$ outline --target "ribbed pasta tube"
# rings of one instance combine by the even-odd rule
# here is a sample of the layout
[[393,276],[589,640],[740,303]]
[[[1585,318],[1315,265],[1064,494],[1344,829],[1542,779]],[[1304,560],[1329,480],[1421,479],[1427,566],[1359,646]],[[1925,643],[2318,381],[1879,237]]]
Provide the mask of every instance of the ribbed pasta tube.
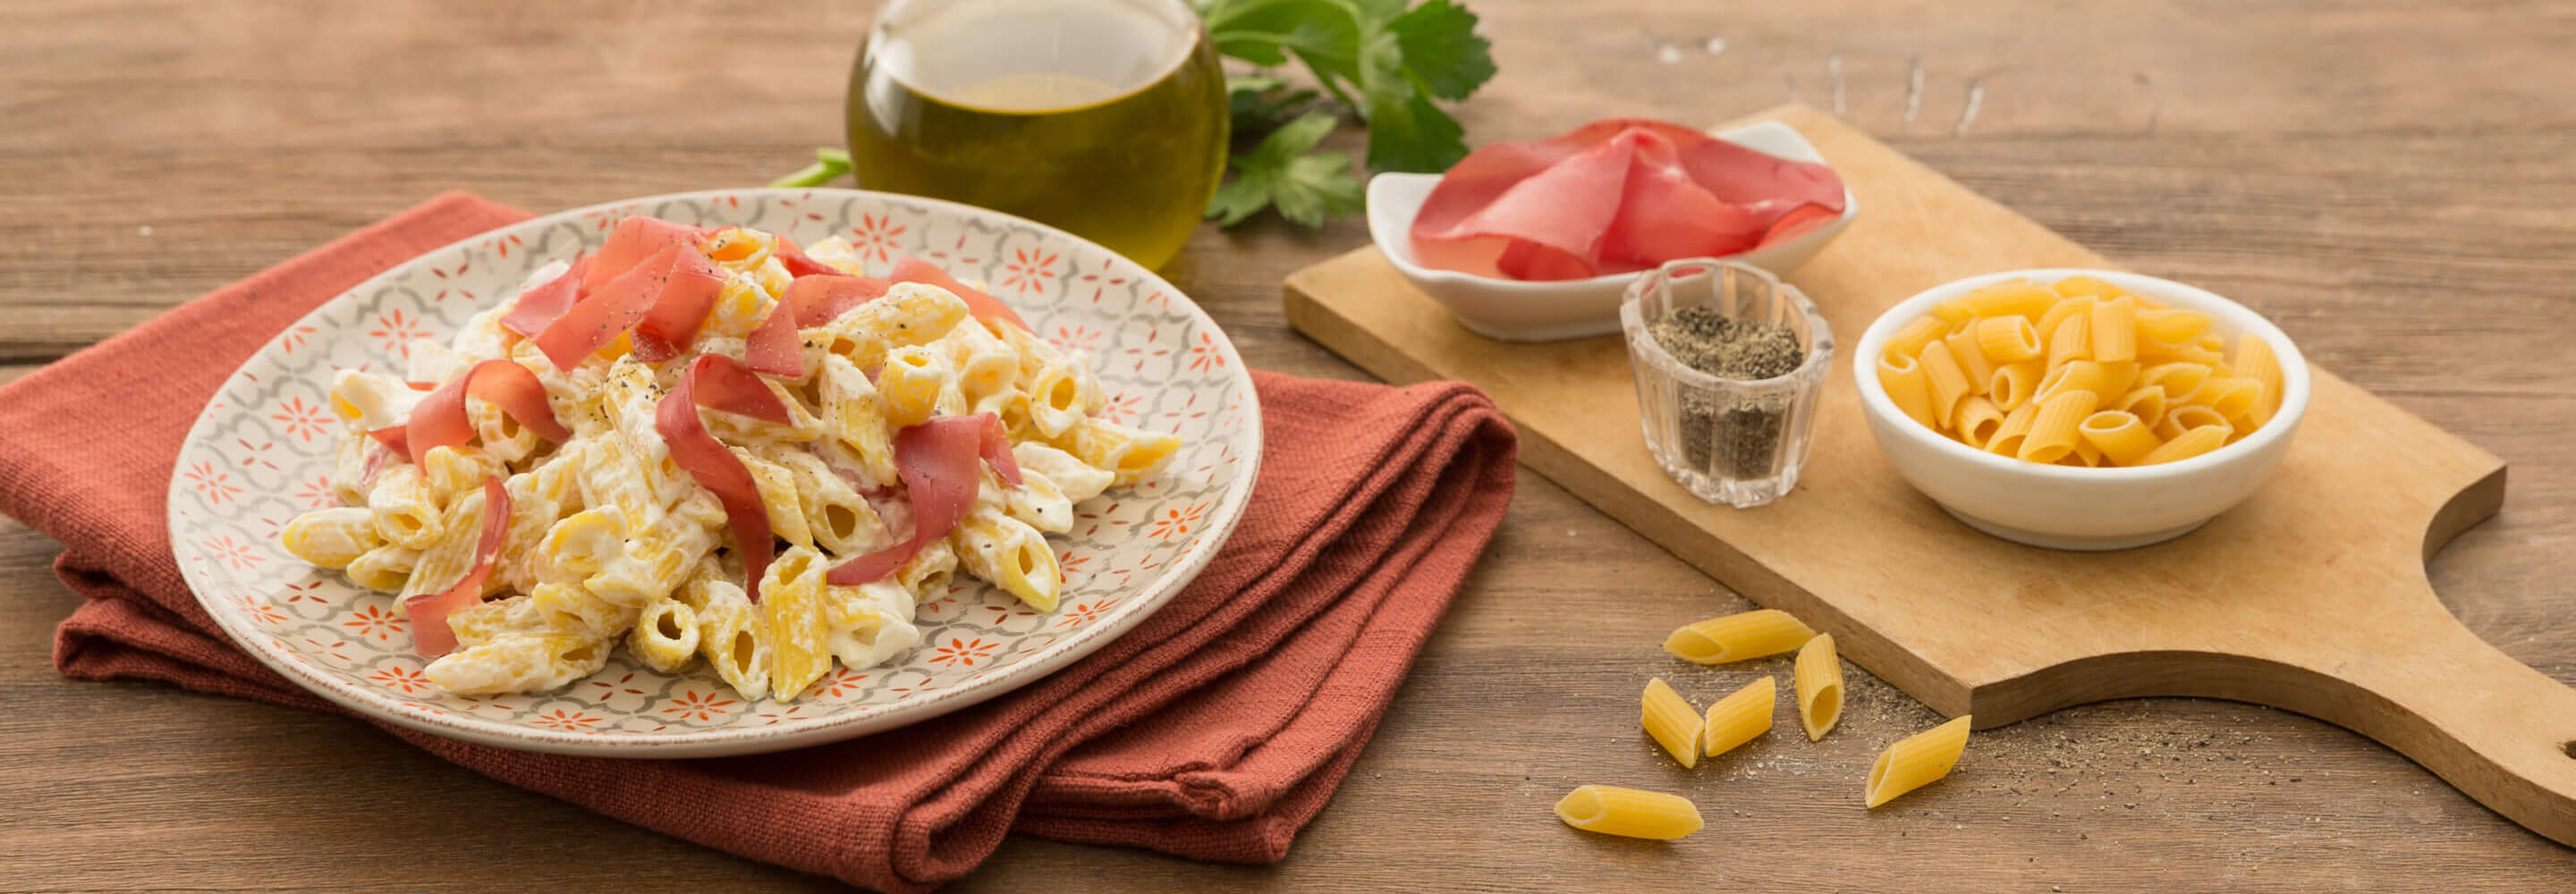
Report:
[[1933,405],[1928,378],[1920,362],[1914,356],[1889,352],[1882,354],[1877,364],[1877,374],[1882,387],[1900,411],[1927,427],[1939,428],[1933,413]]
[[2028,316],[1985,317],[1977,321],[1974,330],[1978,345],[1984,354],[1997,363],[2011,363],[2039,359],[2044,351],[2039,335]]
[[2136,465],[2162,443],[2138,417],[2127,412],[2113,410],[2094,413],[2079,425],[2080,434],[2114,465],[2123,466]]
[[771,659],[766,615],[751,603],[741,588],[725,580],[710,581],[701,592],[704,604],[695,607],[699,626],[699,650],[719,676],[745,698],[757,700],[768,696]]
[[828,352],[843,356],[861,370],[872,370],[884,363],[888,351],[904,346],[925,344],[941,336],[968,318],[968,309],[962,299],[942,288],[919,283],[903,283],[892,286],[884,297],[857,306],[824,326],[823,342]]
[[823,415],[829,436],[861,464],[861,471],[872,481],[889,484],[899,480],[891,440],[892,430],[883,396],[865,374],[845,357],[829,353],[822,358],[818,379]]
[[1112,473],[1114,486],[1129,486],[1158,474],[1178,450],[1181,440],[1175,435],[1132,428],[1093,417],[1081,420],[1058,445],[1085,463]]
[[1875,808],[1925,785],[1943,778],[1952,770],[1961,756],[1970,734],[1971,715],[1962,715],[1932,729],[1895,742],[1876,758],[1868,775],[1864,794],[1866,807]]
[[1789,653],[1817,635],[1812,629],[1786,612],[1770,609],[1760,609],[1695,622],[1674,630],[1664,643],[1665,650],[1678,657],[1701,664],[1720,664]]
[[598,671],[606,662],[611,643],[604,640],[565,633],[530,633],[506,632],[438,658],[423,670],[428,679],[451,692],[470,695],[556,690]]
[[1982,449],[2000,430],[2006,414],[1989,399],[1981,395],[1969,397],[1961,403],[1952,427],[1957,437],[1969,446]]
[[1962,329],[1944,337],[1943,341],[1950,355],[1962,372],[1967,393],[1972,396],[1984,394],[1990,386],[1995,362],[1985,354],[1972,329]]
[[2092,350],[2089,319],[2084,315],[2071,315],[2058,323],[2051,333],[2046,354],[2046,365],[2052,369],[2059,367],[2071,361],[2090,358]]
[[388,592],[398,592],[404,589],[421,555],[421,550],[393,544],[386,544],[366,552],[349,562],[343,571],[354,585],[367,589]]
[[2251,420],[2255,425],[2266,424],[2281,404],[2285,375],[2276,352],[2268,341],[2258,334],[2248,332],[2239,336],[2234,367],[2238,376],[2255,381],[2261,385],[2261,398],[2255,406]]
[[809,529],[794,474],[785,467],[767,460],[741,447],[728,447],[751,476],[772,532],[775,536],[792,544],[810,548],[815,544],[813,534]]
[[2232,430],[2224,425],[2202,425],[2184,431],[2147,454],[2139,461],[2139,465],[2152,465],[2173,462],[2207,453],[2225,444]]
[[2025,401],[2008,413],[1992,438],[1983,447],[1989,452],[2004,456],[2016,456],[2025,442],[2040,408],[2038,403]]
[[1933,418],[1945,422],[1953,418],[1958,403],[1971,393],[1964,370],[1951,354],[1946,342],[1936,341],[1923,347],[1919,360],[1925,372],[1931,402],[1930,411]]
[[1652,678],[1643,690],[1641,723],[1645,731],[1669,754],[1685,768],[1695,767],[1700,752],[1702,716],[1661,678]]
[[2186,404],[2169,408],[2161,419],[2152,425],[2152,431],[2159,437],[2168,442],[2178,439],[2187,431],[2194,428],[2215,426],[2232,430],[2232,424],[2215,410],[2206,406]]
[[1883,345],[1883,355],[1918,356],[1924,348],[1941,337],[1947,328],[1941,320],[1927,317],[1912,321],[1891,334]]
[[2052,464],[2073,449],[2078,439],[2077,427],[2094,411],[2098,397],[2092,391],[2066,390],[2044,400],[2031,423],[2030,429],[2015,455],[2022,460]]
[[1843,675],[1831,634],[1819,634],[1801,648],[1793,665],[1793,677],[1802,725],[1811,741],[1819,740],[1837,725],[1843,704]]
[[[2052,346],[2064,322],[2069,319],[2079,319],[2085,321],[2081,328],[2087,332],[2087,340],[2089,344],[2089,317],[2093,300],[2085,297],[2072,297],[2047,307],[2038,318],[2035,325],[2035,331],[2049,339]],[[2052,356],[2048,364],[2054,366],[2059,360]]]
[[1022,522],[1003,514],[988,505],[978,505],[958,526],[950,538],[962,567],[970,574],[991,583],[1041,612],[1055,610],[1061,578],[1057,560],[1040,532]]
[[912,620],[912,597],[897,583],[887,579],[856,586],[825,586],[826,645],[844,666],[856,669],[876,666],[916,646],[922,637]]
[[769,687],[772,698],[791,702],[829,669],[833,658],[826,645],[827,624],[824,611],[824,575],[829,565],[812,548],[799,546],[786,549],[768,566],[762,580],[760,608],[769,632]]
[[1028,415],[1033,428],[1043,437],[1053,438],[1063,434],[1091,412],[1090,407],[1101,400],[1101,389],[1094,373],[1080,354],[1069,354],[1041,368],[1028,387]]
[[1764,676],[1712,704],[1706,713],[1701,740],[1703,756],[1717,756],[1768,732],[1772,728],[1776,699],[1776,680],[1770,676]]
[[336,507],[306,512],[290,520],[281,533],[281,544],[289,553],[317,566],[330,569],[342,569],[368,552],[385,544],[376,528],[372,512],[362,507]]
[[1693,804],[1680,796],[1611,786],[1587,785],[1576,788],[1555,805],[1555,812],[1568,826],[1587,831],[1625,837],[1659,840],[1674,840],[1690,835],[1703,827],[1703,820]]
[[386,542],[417,549],[427,548],[438,539],[442,504],[417,465],[404,464],[389,466],[379,472],[365,500],[380,534]]
[[2093,349],[2093,359],[2105,362],[2121,362],[2132,361],[2136,359],[2135,298],[2122,297],[2106,301],[2097,301],[2090,309],[2090,343]]
[[1013,456],[1024,472],[1032,472],[1042,475],[1057,487],[1067,501],[1079,504],[1103,493],[1112,483],[1115,476],[1109,471],[1092,466],[1064,451],[1043,443],[1025,442],[1013,445]]
[[648,667],[661,673],[676,674],[685,669],[695,658],[700,630],[694,610],[676,599],[666,598],[648,604],[640,611],[635,624],[626,633],[628,651]]

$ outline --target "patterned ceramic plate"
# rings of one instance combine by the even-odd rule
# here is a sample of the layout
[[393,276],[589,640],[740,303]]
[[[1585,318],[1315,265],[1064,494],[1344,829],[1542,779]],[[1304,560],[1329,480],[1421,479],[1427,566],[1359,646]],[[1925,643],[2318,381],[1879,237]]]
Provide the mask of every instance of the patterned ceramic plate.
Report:
[[[1163,605],[1204,566],[1244,512],[1259,459],[1261,424],[1250,376],[1223,332],[1190,300],[1151,272],[1100,246],[1046,226],[971,206],[854,190],[750,190],[677,194],[566,211],[490,232],[415,258],[334,299],[286,330],[224,383],[185,439],[168,496],[174,556],[198,599],[237,644],[292,681],[361,713],[434,733],[508,748],[614,756],[676,757],[772,751],[886,730],[965,707],[1030,682],[1100,647]],[[281,525],[298,512],[333,503],[325,479],[336,422],[324,405],[334,368],[395,368],[409,339],[447,336],[546,262],[596,248],[617,220],[638,213],[699,225],[738,224],[778,231],[807,244],[838,234],[860,247],[878,274],[900,253],[922,256],[984,281],[1054,344],[1088,352],[1111,398],[1105,412],[1117,421],[1178,434],[1186,444],[1162,479],[1082,503],[1071,535],[1053,537],[1066,578],[1058,611],[1040,614],[977,581],[963,581],[921,607],[922,646],[886,667],[833,671],[794,703],[742,699],[708,672],[663,676],[619,655],[601,672],[558,693],[493,697],[450,696],[425,679],[406,622],[391,596],[362,590],[290,556],[276,544]]]

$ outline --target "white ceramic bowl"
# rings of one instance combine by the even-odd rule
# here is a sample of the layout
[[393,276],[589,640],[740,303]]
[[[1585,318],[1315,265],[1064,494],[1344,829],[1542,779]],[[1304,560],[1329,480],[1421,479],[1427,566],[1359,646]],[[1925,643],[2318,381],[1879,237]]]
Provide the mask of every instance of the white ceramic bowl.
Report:
[[[1963,279],[1918,293],[1883,314],[1863,333],[1851,358],[1866,421],[1881,450],[1905,479],[1962,522],[1993,535],[2029,545],[2069,550],[2106,550],[2142,546],[2181,536],[2246,499],[2263,483],[2284,456],[2309,403],[2312,379],[2302,355],[2282,331],[2249,309],[2205,290],[2159,278],[2108,270],[2058,268],[2009,271]],[[2230,356],[2239,334],[2253,332],[2270,343],[2283,369],[2283,400],[2274,418],[2246,438],[2207,454],[2167,464],[2124,468],[2081,468],[2024,462],[1971,448],[1912,420],[1896,407],[1879,382],[1874,365],[1887,339],[1905,323],[1928,313],[1935,304],[2000,281],[2025,278],[2045,283],[2076,275],[2092,276],[2137,295],[2209,315],[2213,331],[2228,340]]]
[[[1443,304],[1466,328],[1491,338],[1514,341],[1547,341],[1620,332],[1619,307],[1624,290],[1640,273],[1611,274],[1582,280],[1519,281],[1424,267],[1417,260],[1410,233],[1421,206],[1441,178],[1433,174],[1386,173],[1372,177],[1367,190],[1367,215],[1373,241],[1394,266],[1417,288]],[[1853,221],[1859,209],[1847,186],[1840,217],[1793,239],[1727,257],[1783,276],[1811,258]],[[1764,121],[1712,133],[1718,138],[1780,158],[1822,164],[1823,156],[1794,129],[1777,121]]]

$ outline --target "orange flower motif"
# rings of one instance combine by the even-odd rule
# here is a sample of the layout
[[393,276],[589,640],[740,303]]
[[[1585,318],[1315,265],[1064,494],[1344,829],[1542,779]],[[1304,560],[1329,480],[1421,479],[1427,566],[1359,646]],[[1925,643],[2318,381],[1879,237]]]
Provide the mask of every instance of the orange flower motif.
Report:
[[305,402],[299,397],[290,397],[278,405],[278,410],[269,417],[282,424],[286,433],[308,444],[316,437],[325,433],[331,420],[320,405]]
[[1047,281],[1055,279],[1057,275],[1051,268],[1060,259],[1058,255],[1025,249],[1016,249],[1012,251],[1013,257],[1004,263],[1003,285],[1022,293],[1038,292],[1043,289]]
[[1146,534],[1166,542],[1186,535],[1203,519],[1207,504],[1193,504],[1183,510],[1166,510],[1163,516],[1155,517]]
[[248,570],[258,566],[265,558],[251,550],[249,546],[236,542],[228,534],[202,541],[201,546],[208,554],[211,560],[225,564],[235,570]]
[[590,716],[585,712],[574,712],[568,713],[562,709],[557,709],[553,712],[535,717],[532,722],[541,727],[570,732],[592,732],[591,727],[600,722],[602,718]]
[[937,647],[928,659],[931,663],[946,666],[961,664],[972,667],[979,661],[990,657],[999,644],[985,641],[979,637],[970,642],[953,638],[946,644]]
[[853,671],[847,668],[837,668],[832,675],[821,682],[819,691],[824,697],[839,698],[857,692],[870,675]]
[[1078,603],[1066,611],[1058,627],[1074,627],[1086,625],[1102,616],[1119,601],[1115,598]]
[[689,690],[680,694],[671,705],[662,709],[661,713],[677,715],[685,719],[691,719],[703,722],[715,720],[723,709],[736,704],[732,699],[720,699],[710,691]]
[[1215,344],[1211,335],[1201,331],[1198,335],[1198,343],[1190,348],[1191,360],[1188,368],[1194,371],[1209,371],[1225,366],[1225,359]]
[[893,224],[890,216],[863,215],[859,225],[851,228],[854,249],[861,258],[889,262],[897,246],[896,238],[906,232],[906,227]]
[[396,666],[383,669],[369,675],[369,679],[387,687],[399,690],[405,694],[417,694],[431,690],[434,685],[422,672],[408,668]]
[[343,622],[344,626],[355,629],[361,636],[388,641],[394,633],[399,632],[407,626],[407,619],[387,608],[376,606],[366,606],[358,610],[350,620]]
[[400,308],[379,317],[377,328],[369,331],[369,336],[379,340],[380,348],[387,353],[394,353],[408,359],[408,342],[414,339],[429,337],[433,333],[422,327],[422,320],[406,317]]
[[338,499],[326,475],[316,477],[304,483],[295,493],[295,498],[300,501],[309,508],[328,508],[338,505]]
[[211,462],[198,462],[184,471],[183,477],[193,482],[193,488],[206,495],[209,505],[220,505],[227,500],[238,497],[244,490],[230,483],[227,474],[215,470]]

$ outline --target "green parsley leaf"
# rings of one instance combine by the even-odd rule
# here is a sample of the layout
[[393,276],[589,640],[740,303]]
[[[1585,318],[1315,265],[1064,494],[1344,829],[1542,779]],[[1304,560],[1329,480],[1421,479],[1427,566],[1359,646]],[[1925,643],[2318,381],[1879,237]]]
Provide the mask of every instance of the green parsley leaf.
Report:
[[836,147],[821,147],[816,150],[816,162],[795,172],[773,180],[769,185],[774,188],[807,188],[821,186],[849,173],[853,167],[852,159],[847,149]]
[[1357,212],[1363,204],[1361,183],[1347,172],[1352,161],[1345,152],[1307,153],[1338,124],[1337,116],[1322,112],[1308,112],[1271,133],[1250,153],[1235,156],[1231,161],[1232,179],[1220,187],[1210,202],[1207,215],[1230,227],[1266,207],[1276,206],[1283,216],[1307,226],[1318,226],[1328,217]]
[[1373,170],[1434,173],[1444,171],[1467,155],[1461,125],[1419,93],[1409,90],[1369,93],[1367,118],[1370,126],[1369,165]]
[[1497,72],[1489,52],[1489,42],[1473,33],[1478,20],[1472,12],[1447,0],[1431,0],[1387,22],[1386,30],[1394,34],[1401,53],[1403,67],[1426,92],[1437,99],[1463,100]]

